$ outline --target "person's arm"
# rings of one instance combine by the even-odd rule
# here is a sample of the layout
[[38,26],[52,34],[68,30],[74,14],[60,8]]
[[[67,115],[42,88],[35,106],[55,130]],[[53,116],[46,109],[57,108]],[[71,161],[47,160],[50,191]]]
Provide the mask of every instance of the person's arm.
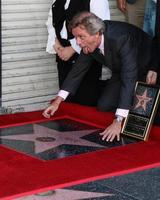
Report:
[[61,89],[67,91],[72,95],[74,95],[76,92],[83,79],[83,78],[89,69],[93,61],[93,59],[92,55],[88,54],[84,54],[82,50],[76,61],[72,66],[72,69],[67,76],[62,85]]
[[62,60],[66,61],[70,59],[75,53],[75,50],[71,47],[73,46],[66,46],[68,47],[59,48],[57,51],[58,55]]
[[61,59],[62,60],[67,61],[68,60],[74,55],[75,51],[72,47],[72,46],[63,47],[60,43],[58,39],[56,38],[55,37],[55,42],[54,47],[55,51]]
[[115,116],[115,118],[110,126],[108,127],[102,132],[99,134],[102,136],[102,140],[106,140],[108,143],[108,141],[112,142],[114,139],[115,138],[116,138],[118,142],[120,140],[120,136],[123,123],[124,120],[127,116],[129,112],[129,110],[125,109],[119,109],[119,107],[116,111]]
[[160,42],[158,39],[159,38],[155,36],[152,41],[152,46],[151,59],[148,65],[148,70],[149,70],[147,75],[146,77],[146,81],[148,84],[152,84],[152,85],[156,84],[157,78],[157,73],[159,65],[158,60],[159,60],[159,56]]
[[55,54],[56,53],[53,47],[53,46],[55,43],[56,33],[55,35],[55,30],[52,24],[52,9],[49,10],[48,18],[46,22],[47,29],[48,31],[48,38],[47,42],[46,51],[47,52],[51,54]]
[[82,79],[89,69],[90,66],[92,62],[92,57],[88,55],[85,55],[82,51],[79,57],[78,56],[77,62],[73,65],[72,69],[69,73],[66,79],[65,79],[61,88],[62,88],[55,99],[42,113],[44,117],[49,118],[54,115],[54,114],[58,109],[61,103],[61,102],[65,100],[69,94],[75,94],[77,89],[80,84]]
[[91,0],[90,3],[90,12],[94,13],[96,15],[103,20],[110,20],[110,13],[109,4],[108,0]]
[[45,118],[49,118],[54,115],[54,114],[58,109],[61,103],[61,102],[65,100],[69,94],[69,92],[62,90],[60,90],[57,96],[48,107],[44,110],[42,114]]
[[117,117],[113,120],[112,124],[105,129],[100,135],[102,135],[102,139],[108,141],[112,142],[116,137],[118,141],[119,139],[120,141],[120,136],[123,120],[127,115],[132,103],[133,93],[135,86],[137,78],[137,48],[134,39],[129,36],[124,37],[126,38],[121,38],[117,41],[119,41],[119,55],[121,59],[121,72],[120,70],[121,76],[121,85],[118,109],[117,108],[116,115],[118,116],[118,120]]
[[122,11],[124,14],[126,11],[126,0],[117,0],[117,6],[121,12]]

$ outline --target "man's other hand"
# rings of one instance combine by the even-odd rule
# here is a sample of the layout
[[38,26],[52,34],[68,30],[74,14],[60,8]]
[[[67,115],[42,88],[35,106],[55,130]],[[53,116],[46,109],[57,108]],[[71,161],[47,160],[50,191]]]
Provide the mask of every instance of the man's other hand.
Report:
[[99,134],[102,136],[102,140],[106,140],[108,143],[108,141],[112,142],[116,136],[118,142],[120,140],[120,136],[121,130],[122,122],[119,122],[115,119],[110,126],[109,126],[101,133]]

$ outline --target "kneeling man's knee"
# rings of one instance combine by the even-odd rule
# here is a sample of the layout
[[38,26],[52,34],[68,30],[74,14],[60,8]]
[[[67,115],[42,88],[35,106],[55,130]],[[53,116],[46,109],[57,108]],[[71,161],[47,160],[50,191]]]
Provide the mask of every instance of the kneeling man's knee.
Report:
[[97,108],[98,110],[103,111],[115,111],[116,110],[116,106],[110,103],[106,102],[105,103],[100,101],[98,101]]

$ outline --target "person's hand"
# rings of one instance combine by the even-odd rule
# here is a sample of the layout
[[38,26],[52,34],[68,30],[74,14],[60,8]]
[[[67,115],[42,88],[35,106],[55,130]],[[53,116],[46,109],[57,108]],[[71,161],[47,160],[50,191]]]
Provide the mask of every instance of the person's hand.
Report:
[[63,47],[60,43],[58,39],[56,37],[55,42],[55,44],[53,46],[54,49],[57,54],[61,52],[60,51],[64,48]]
[[106,140],[108,143],[108,141],[112,142],[116,136],[118,142],[120,140],[120,136],[121,130],[122,122],[119,122],[115,119],[110,126],[109,126],[101,133],[99,134],[102,136],[102,140]]
[[45,109],[42,114],[45,118],[49,118],[54,115],[54,114],[58,109],[59,105],[57,104],[52,103],[52,104]]
[[52,103],[52,104],[45,109],[42,114],[45,118],[49,118],[54,115],[54,114],[58,109],[60,104],[63,99],[62,97],[56,97],[56,98]]
[[54,49],[55,51],[58,55],[59,56],[64,47],[60,46],[58,46],[54,45]]
[[152,85],[156,84],[157,78],[157,72],[153,71],[150,70],[147,75],[146,80],[147,84],[151,84]]
[[124,14],[126,11],[126,0],[117,0],[117,5],[120,11],[122,11]]
[[74,55],[75,51],[71,46],[66,46],[68,47],[64,47],[59,49],[60,51],[57,52],[59,57],[63,60],[66,61],[68,60]]

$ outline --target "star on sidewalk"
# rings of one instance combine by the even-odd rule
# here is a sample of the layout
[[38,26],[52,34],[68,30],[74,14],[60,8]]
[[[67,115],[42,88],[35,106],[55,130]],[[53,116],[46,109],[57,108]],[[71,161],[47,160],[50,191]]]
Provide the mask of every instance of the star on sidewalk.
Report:
[[82,199],[81,200],[90,198],[105,197],[109,196],[113,196],[115,194],[106,193],[102,193],[83,191],[76,190],[60,189],[56,189],[54,194],[46,196],[33,195],[25,197],[14,199],[17,200],[42,200],[40,199],[47,200],[78,200]]
[[70,131],[60,132],[53,129],[48,128],[40,125],[34,124],[33,125],[33,130],[34,130],[33,134],[25,134],[19,135],[21,134],[16,135],[0,136],[1,139],[13,140],[30,141],[34,142],[35,148],[35,154],[40,153],[52,148],[57,147],[64,144],[65,145],[78,145],[94,147],[99,147],[104,148],[105,146],[80,138],[82,137],[95,132],[96,131],[100,129],[75,131]]
[[147,88],[142,95],[136,95],[136,96],[138,100],[137,104],[136,104],[134,109],[136,109],[140,107],[146,112],[147,103],[153,98],[148,97],[147,94]]

